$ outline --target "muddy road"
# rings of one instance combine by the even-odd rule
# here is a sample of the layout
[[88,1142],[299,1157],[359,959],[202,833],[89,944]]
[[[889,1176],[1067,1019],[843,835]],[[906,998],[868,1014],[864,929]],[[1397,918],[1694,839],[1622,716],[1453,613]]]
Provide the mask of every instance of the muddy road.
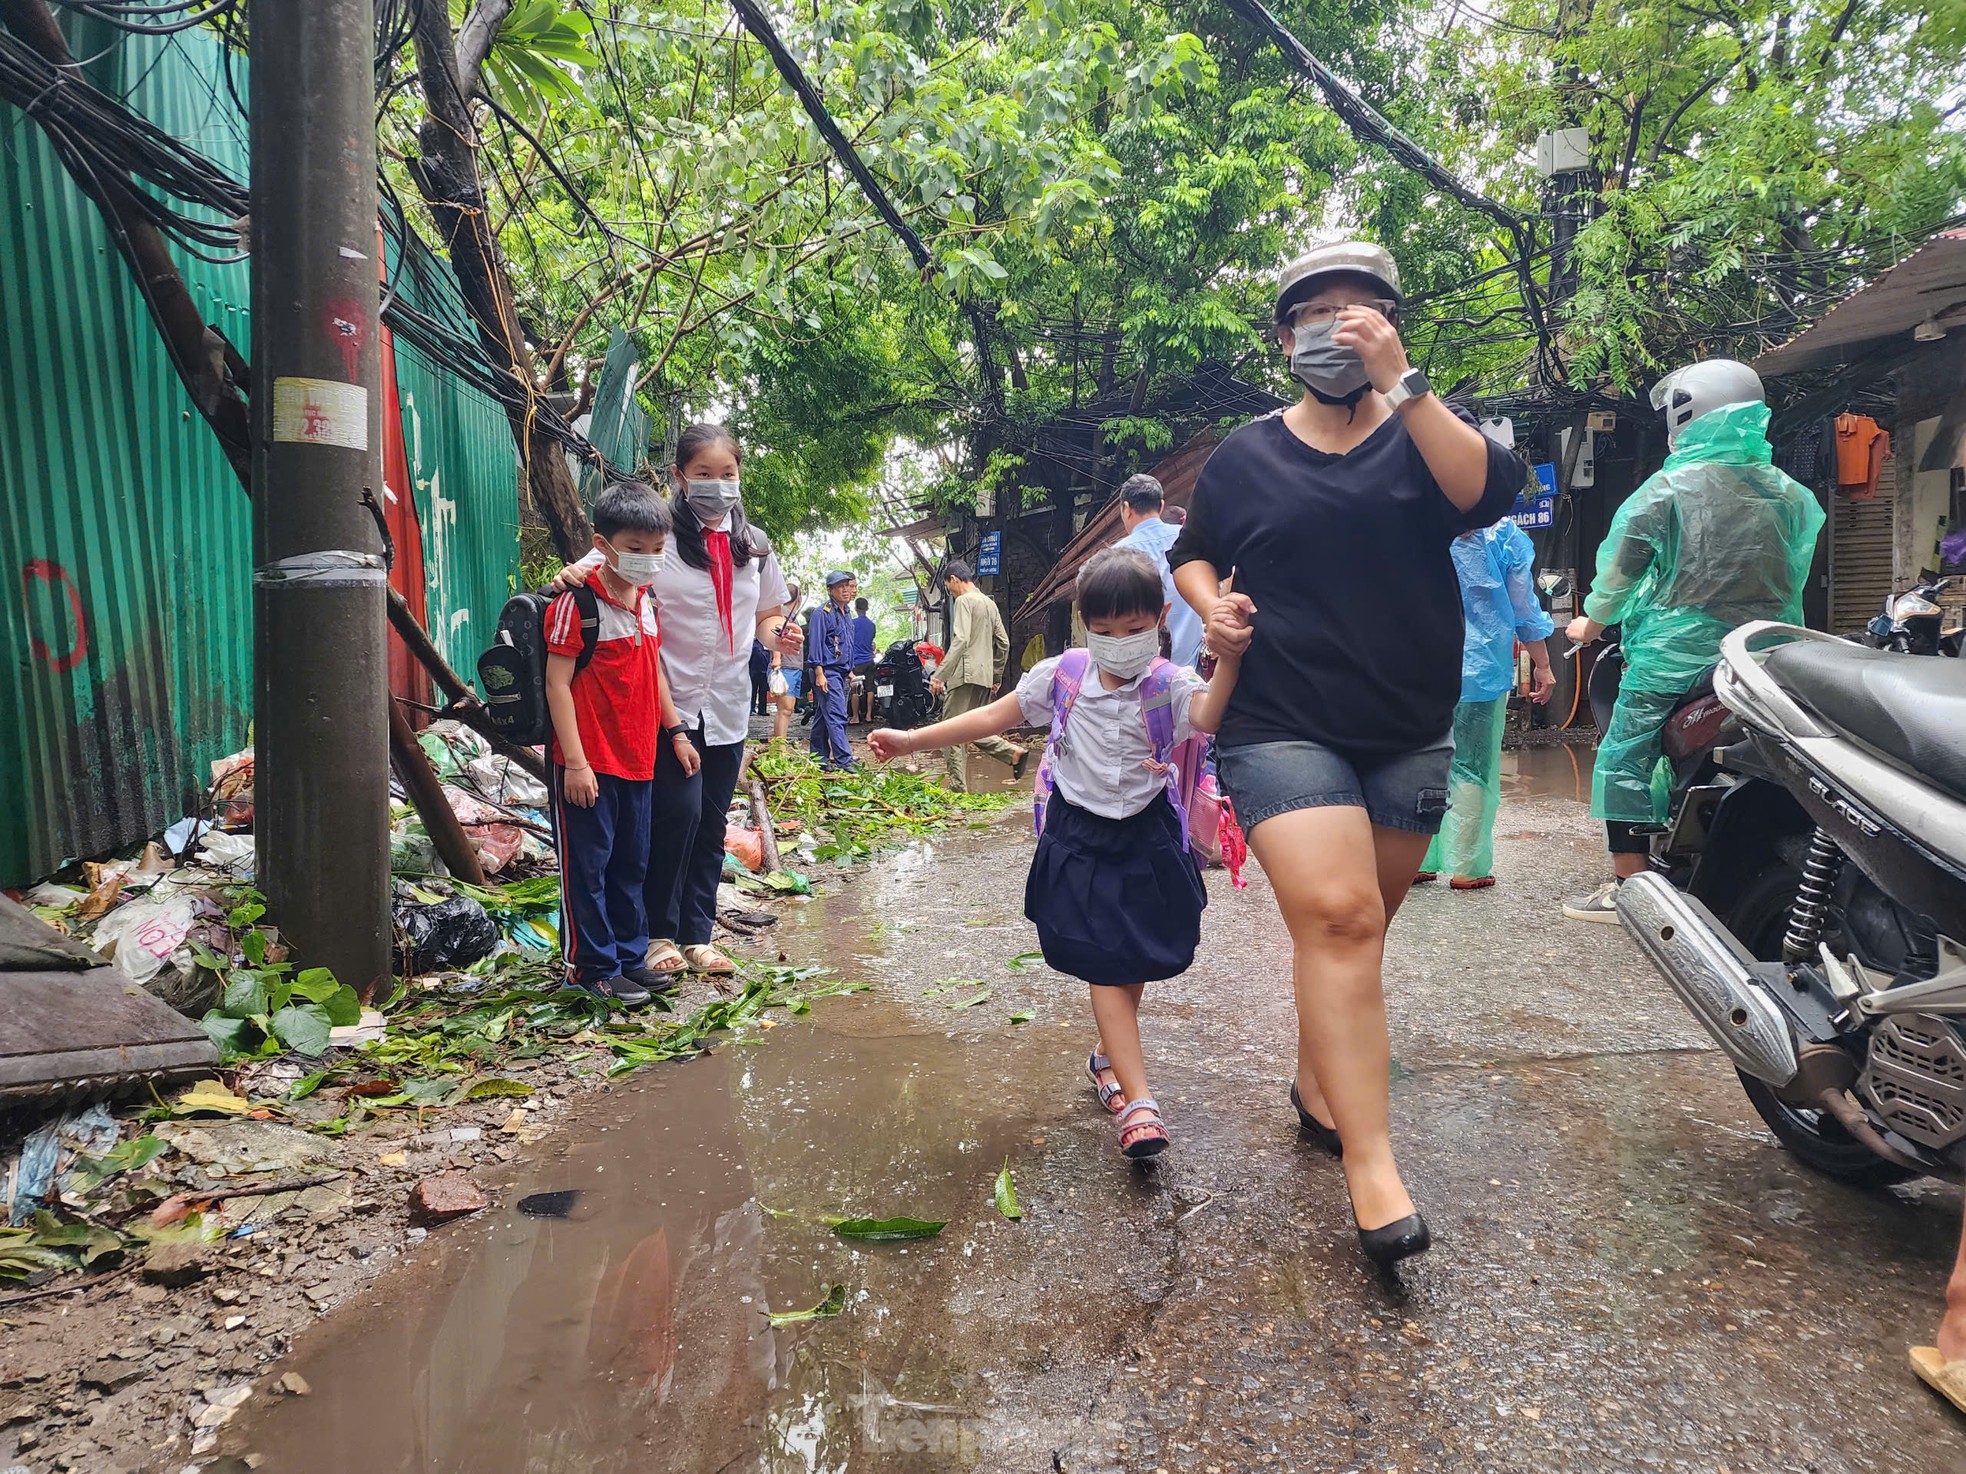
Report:
[[[1511,756],[1493,891],[1418,891],[1395,926],[1389,960],[1397,1137],[1409,1180],[1437,1235],[1397,1303],[1363,1271],[1337,1165],[1298,1141],[1286,1092],[1292,1036],[1284,935],[1259,872],[1242,894],[1213,874],[1204,960],[1183,980],[1151,990],[1144,1032],[1175,1147],[1152,1173],[1126,1169],[1083,1075],[1089,1032],[1082,986],[1008,961],[1035,946],[1019,912],[1028,844],[1023,816],[885,859],[786,922],[783,947],[876,985],[706,1059],[636,1075],[576,1126],[517,1162],[491,1213],[443,1232],[300,1342],[287,1364],[312,1391],[256,1406],[226,1430],[218,1471],[250,1452],[270,1474],[568,1474],[584,1471],[841,1474],[847,1471],[1413,1471],[1949,1474],[1966,1468],[1966,1428],[1910,1376],[1903,1353],[1934,1324],[1961,1215],[1958,1192],[1929,1184],[1868,1195],[1810,1174],[1778,1150],[1723,1065],[1617,929],[1563,922],[1557,902],[1595,880],[1603,860],[1580,801],[1589,756],[1557,749]],[[938,1239],[857,1248],[832,1234],[826,1215],[947,1219]],[[773,1328],[765,1313],[816,1306],[836,1284],[848,1295],[839,1317]],[[1012,1224],[992,1204],[992,1179],[1007,1159],[1026,1215]]]

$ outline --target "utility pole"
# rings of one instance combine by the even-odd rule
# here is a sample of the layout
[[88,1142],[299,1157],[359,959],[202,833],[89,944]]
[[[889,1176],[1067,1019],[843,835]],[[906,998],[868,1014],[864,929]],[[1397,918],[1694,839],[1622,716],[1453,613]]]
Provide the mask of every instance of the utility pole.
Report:
[[364,492],[382,487],[372,0],[291,1],[253,7],[251,39],[252,437],[255,585],[255,700],[257,875],[275,921],[303,964],[325,966],[367,998],[390,977],[386,574]]

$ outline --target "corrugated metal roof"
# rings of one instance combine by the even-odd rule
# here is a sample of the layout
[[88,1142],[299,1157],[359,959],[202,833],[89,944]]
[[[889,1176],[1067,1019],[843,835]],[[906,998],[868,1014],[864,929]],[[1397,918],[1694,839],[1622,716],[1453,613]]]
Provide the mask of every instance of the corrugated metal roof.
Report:
[[[96,210],[73,185],[36,127],[12,113],[0,166],[0,382],[0,547],[13,593],[0,602],[0,637],[13,655],[0,678],[0,762],[20,797],[0,819],[0,883],[18,883],[150,833],[186,811],[202,787],[208,761],[245,741],[251,692],[250,521],[248,500],[181,386]],[[130,37],[118,48],[106,28],[75,27],[77,54],[103,56],[91,73],[102,85],[130,94],[149,116],[244,173],[215,47]],[[184,278],[208,319],[244,343],[247,268],[183,261]]]
[[1766,378],[1839,364],[1889,338],[1910,334],[1928,319],[1936,319],[1941,327],[1966,330],[1966,229],[1942,232],[1875,280],[1844,299],[1803,333],[1754,360],[1751,365]]

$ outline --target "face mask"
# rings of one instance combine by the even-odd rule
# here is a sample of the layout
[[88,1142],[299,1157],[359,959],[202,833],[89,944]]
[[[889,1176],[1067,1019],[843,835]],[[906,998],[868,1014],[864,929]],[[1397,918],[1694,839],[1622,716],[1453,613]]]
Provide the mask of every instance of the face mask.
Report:
[[649,585],[663,569],[665,562],[665,552],[645,553],[624,552],[613,548],[610,543],[608,550],[612,557],[612,567],[619,577],[634,586],[641,587]]
[[1294,328],[1294,347],[1289,361],[1291,374],[1323,403],[1355,405],[1370,386],[1369,375],[1356,349],[1332,341],[1338,324],[1335,319],[1331,323]]
[[1146,670],[1160,653],[1160,633],[1157,626],[1132,635],[1110,636],[1087,632],[1087,648],[1094,662],[1101,670],[1122,680],[1130,680]]
[[740,482],[736,479],[724,480],[700,480],[690,479],[685,482],[685,496],[689,505],[703,523],[710,525],[720,521],[739,503],[741,494]]

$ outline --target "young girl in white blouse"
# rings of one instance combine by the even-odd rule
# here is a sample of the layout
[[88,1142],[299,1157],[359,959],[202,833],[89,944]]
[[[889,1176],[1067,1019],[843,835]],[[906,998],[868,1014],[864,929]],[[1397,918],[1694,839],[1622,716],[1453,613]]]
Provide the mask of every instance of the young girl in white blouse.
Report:
[[1048,966],[1088,982],[1100,1041],[1087,1063],[1102,1102],[1117,1118],[1121,1153],[1133,1160],[1151,1160],[1171,1144],[1166,1125],[1148,1087],[1137,1016],[1145,984],[1181,975],[1193,961],[1206,897],[1198,857],[1189,845],[1170,756],[1190,735],[1216,732],[1239,668],[1239,654],[1223,653],[1211,683],[1161,657],[1164,592],[1159,570],[1149,558],[1129,549],[1109,549],[1087,562],[1077,581],[1077,600],[1088,646],[1041,662],[1024,677],[1015,693],[959,717],[915,731],[880,730],[869,736],[869,748],[879,760],[965,743],[1030,724],[1050,729],[1038,780],[1039,841],[1027,882],[1025,915],[1035,925]]

